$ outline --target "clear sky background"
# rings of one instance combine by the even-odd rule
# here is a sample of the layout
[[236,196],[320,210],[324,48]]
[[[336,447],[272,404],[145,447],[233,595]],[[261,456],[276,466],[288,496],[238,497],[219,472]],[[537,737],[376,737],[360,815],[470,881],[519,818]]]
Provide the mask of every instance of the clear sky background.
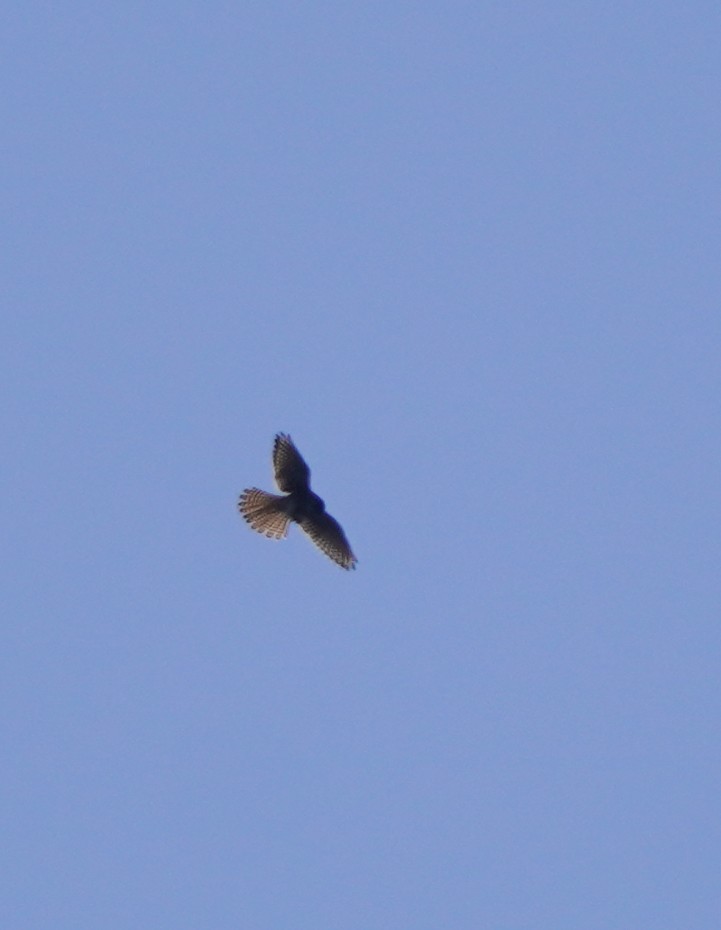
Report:
[[[238,930],[631,930],[717,929],[721,915],[721,582],[721,119],[721,20],[718,3],[147,2],[9,3],[2,16],[2,465],[3,581],[0,923],[5,930]],[[245,485],[273,488],[269,453],[276,430],[290,431],[360,560],[357,572],[343,573],[294,528],[282,544],[254,535],[236,513],[236,498]]]

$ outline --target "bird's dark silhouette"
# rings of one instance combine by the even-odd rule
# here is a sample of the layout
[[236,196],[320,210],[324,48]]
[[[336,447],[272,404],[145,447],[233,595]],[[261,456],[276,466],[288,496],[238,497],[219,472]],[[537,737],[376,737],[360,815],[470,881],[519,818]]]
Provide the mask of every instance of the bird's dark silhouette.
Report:
[[291,521],[296,522],[324,553],[344,569],[355,569],[357,561],[340,524],[326,512],[323,500],[310,490],[310,470],[288,434],[278,433],[275,438],[273,450],[273,465],[276,484],[283,495],[277,495],[255,488],[245,489],[240,496],[238,506],[241,514],[254,530],[273,539],[285,538]]

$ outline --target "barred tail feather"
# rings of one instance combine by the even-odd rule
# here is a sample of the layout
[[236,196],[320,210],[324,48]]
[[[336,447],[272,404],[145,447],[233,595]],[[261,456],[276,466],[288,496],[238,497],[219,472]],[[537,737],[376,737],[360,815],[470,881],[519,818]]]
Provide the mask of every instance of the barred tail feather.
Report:
[[277,539],[283,539],[287,534],[290,519],[285,512],[285,497],[269,493],[256,488],[251,488],[243,491],[239,499],[238,506],[240,512],[243,517],[254,530],[270,538]]

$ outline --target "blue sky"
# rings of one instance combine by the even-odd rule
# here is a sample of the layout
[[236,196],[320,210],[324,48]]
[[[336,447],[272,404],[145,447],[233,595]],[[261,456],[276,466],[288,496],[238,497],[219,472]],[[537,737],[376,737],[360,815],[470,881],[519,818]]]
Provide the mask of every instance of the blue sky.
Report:
[[[3,318],[0,345],[4,433],[2,718],[2,926],[11,930],[110,928],[358,930],[617,930],[719,926],[720,401],[719,11],[712,3],[268,3],[11,4],[5,11],[2,74]],[[276,431],[289,431],[312,467],[314,486],[343,525],[360,562],[356,573],[341,572],[295,528],[282,544],[252,534],[236,513],[237,494],[249,484],[271,489],[270,448]]]

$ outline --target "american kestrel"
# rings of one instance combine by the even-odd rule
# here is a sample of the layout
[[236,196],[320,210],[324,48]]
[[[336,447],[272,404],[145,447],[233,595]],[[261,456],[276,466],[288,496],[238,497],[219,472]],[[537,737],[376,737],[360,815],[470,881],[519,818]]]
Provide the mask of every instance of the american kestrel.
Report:
[[273,465],[276,484],[285,495],[277,495],[255,488],[246,489],[241,494],[238,504],[240,513],[254,530],[272,539],[282,539],[286,537],[290,522],[295,521],[324,553],[344,569],[355,569],[357,560],[339,523],[325,511],[325,505],[322,499],[310,490],[310,469],[293,443],[290,436],[279,432],[275,437],[273,451]]

